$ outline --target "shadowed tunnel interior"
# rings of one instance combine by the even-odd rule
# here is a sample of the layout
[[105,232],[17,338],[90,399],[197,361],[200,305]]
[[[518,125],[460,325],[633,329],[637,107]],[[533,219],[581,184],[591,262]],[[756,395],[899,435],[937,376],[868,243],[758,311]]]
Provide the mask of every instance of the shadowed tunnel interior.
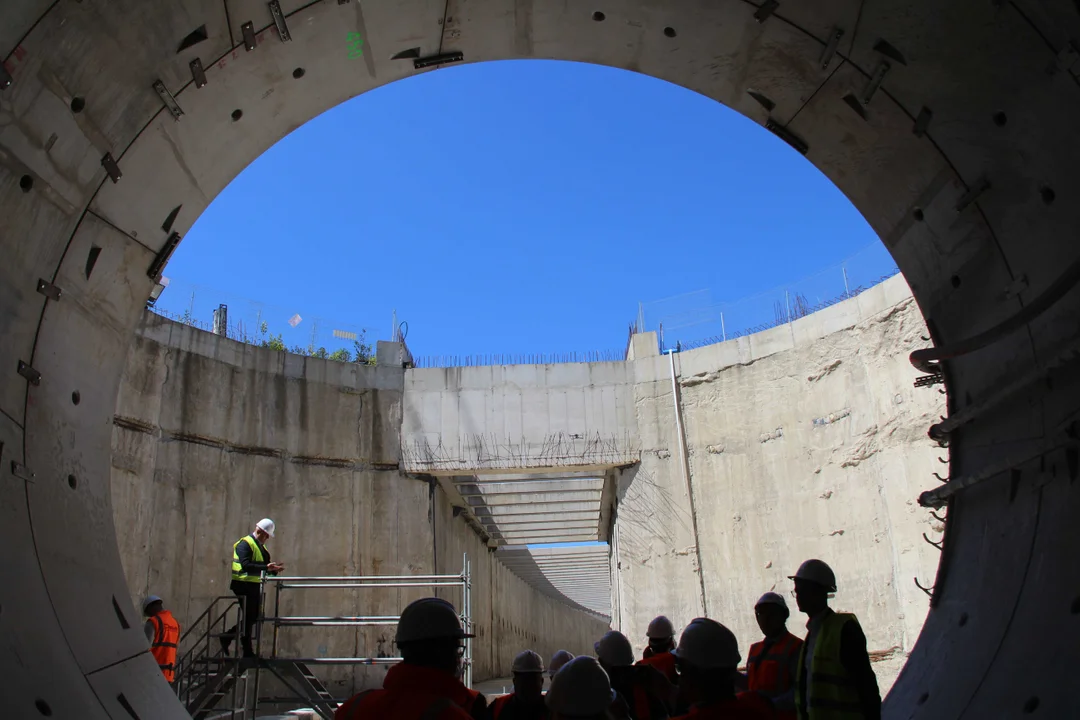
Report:
[[[938,347],[915,360],[948,389],[949,417],[932,431],[951,451],[946,485],[926,477],[927,503],[949,507],[943,550],[924,631],[884,706],[888,718],[1076,717],[1080,701],[1071,686],[1080,656],[1080,547],[1077,436],[1080,382],[1072,364],[1077,354],[1080,203],[1075,169],[1080,163],[1080,9],[1069,0],[808,0],[801,2],[597,0],[593,3],[526,0],[281,1],[278,20],[262,0],[7,0],[0,11],[0,311],[0,676],[0,699],[13,717],[146,718],[186,717],[148,653],[119,560],[109,487],[111,427],[120,377],[134,328],[160,269],[187,229],[222,188],[269,146],[310,118],[374,87],[454,63],[519,58],[548,58],[605,64],[662,78],[713,98],[769,129],[827,175],[859,209],[897,260]],[[453,175],[453,155],[469,151],[448,139],[447,152],[418,174],[417,190]]]

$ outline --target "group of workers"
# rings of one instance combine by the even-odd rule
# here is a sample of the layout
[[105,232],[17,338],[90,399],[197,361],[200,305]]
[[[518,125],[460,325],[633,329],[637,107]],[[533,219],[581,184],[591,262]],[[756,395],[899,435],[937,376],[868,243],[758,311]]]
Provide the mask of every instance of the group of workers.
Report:
[[[564,650],[557,651],[548,664],[533,650],[524,650],[512,661],[513,692],[488,703],[485,696],[461,683],[466,634],[454,605],[440,598],[425,598],[409,604],[400,615],[395,640],[403,660],[389,669],[381,689],[364,691],[337,708],[335,720],[668,720],[881,720],[881,699],[862,630],[855,615],[831,611],[827,598],[837,590],[835,576],[828,564],[814,558],[803,563],[792,577],[798,609],[808,616],[806,639],[801,639],[786,629],[790,613],[783,595],[773,592],[763,594],[753,608],[764,639],[751,645],[743,673],[739,645],[732,631],[715,620],[703,617],[692,620],[677,639],[673,622],[661,615],[647,626],[648,647],[637,661],[629,639],[618,631],[608,631],[594,646],[595,656],[575,656]],[[244,657],[253,657],[252,635],[260,613],[260,585],[263,574],[275,574],[285,567],[272,561],[264,542],[274,536],[274,521],[263,518],[251,533],[233,544],[231,589],[241,602],[243,619],[220,639],[224,654],[239,631]],[[146,637],[167,681],[173,681],[180,625],[155,595],[144,603]],[[545,694],[545,672],[551,681]]]
[[[261,609],[261,584],[263,574],[273,575],[283,570],[285,565],[271,561],[271,556],[264,543],[274,536],[275,525],[272,519],[264,518],[257,523],[252,533],[233,543],[232,572],[230,588],[239,601],[242,620],[219,637],[222,654],[228,655],[232,641],[240,629],[240,639],[244,659],[257,657],[253,646],[254,628],[259,620]],[[165,609],[162,598],[151,594],[143,601],[143,612],[147,619],[144,626],[144,631],[153,656],[167,681],[171,683],[175,680],[177,653],[181,627],[170,610]]]
[[544,660],[533,650],[524,650],[513,660],[513,692],[488,703],[485,697],[460,682],[466,633],[452,604],[439,598],[427,598],[413,602],[401,614],[396,640],[403,659],[387,673],[383,688],[358,693],[335,712],[338,720],[617,720],[881,720],[881,699],[862,630],[853,614],[835,612],[828,607],[829,594],[836,591],[835,575],[826,563],[817,559],[804,562],[792,578],[798,609],[809,617],[805,641],[787,630],[789,611],[782,595],[768,591],[756,602],[755,615],[764,638],[750,647],[744,673],[740,671],[741,655],[735,634],[714,619],[694,618],[676,641],[674,625],[664,616],[655,618],[647,629],[648,647],[637,661],[629,640],[619,631],[609,631],[594,645],[595,655],[574,657],[563,649],[553,656],[546,671],[552,682],[545,695]]

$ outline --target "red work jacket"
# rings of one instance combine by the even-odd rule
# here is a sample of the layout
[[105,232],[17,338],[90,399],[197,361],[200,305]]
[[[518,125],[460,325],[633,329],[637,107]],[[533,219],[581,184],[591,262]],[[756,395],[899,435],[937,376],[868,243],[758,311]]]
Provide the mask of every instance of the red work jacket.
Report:
[[652,653],[647,657],[637,662],[638,665],[651,665],[664,674],[667,679],[674,683],[678,683],[680,674],[675,671],[675,656],[668,652],[662,652],[660,653]]
[[[801,639],[787,631],[784,636],[770,646],[766,652],[764,641],[752,644],[747,662],[748,690],[760,692],[770,697],[775,697],[791,690],[796,680],[789,670],[793,659],[797,660],[803,643]],[[794,711],[777,711],[776,716],[778,720],[793,720],[796,716]]]
[[436,669],[399,663],[390,668],[384,681],[382,689],[371,690],[358,694],[337,709],[334,720],[382,720],[392,718],[396,720],[473,720],[470,711],[479,694],[467,688],[456,678],[445,672]]

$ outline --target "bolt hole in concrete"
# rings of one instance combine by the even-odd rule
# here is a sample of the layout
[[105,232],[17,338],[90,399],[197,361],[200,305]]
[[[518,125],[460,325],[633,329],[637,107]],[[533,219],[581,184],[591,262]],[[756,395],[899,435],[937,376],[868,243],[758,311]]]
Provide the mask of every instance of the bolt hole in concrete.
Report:
[[80,392],[76,390],[72,392],[71,397],[72,403],[75,405],[79,405],[81,398]]
[[592,17],[594,21],[600,22],[604,21],[606,17],[603,12],[598,11],[593,13]]
[[80,113],[84,110],[85,106],[85,99],[81,97],[75,97],[71,100],[70,107],[71,111],[76,114]]
[[232,112],[231,117],[234,122],[239,121],[243,115],[243,110],[237,109]]
[[28,192],[32,189],[34,182],[33,178],[29,175],[23,175],[20,180],[20,187],[24,193]]
[[951,284],[953,288],[959,288],[961,284],[961,278],[957,275],[953,275],[950,280]]
[[1047,186],[1042,186],[1040,189],[1040,196],[1045,205],[1050,205],[1056,200],[1056,194],[1054,190]]
[[676,32],[674,28],[670,27],[665,27],[663,32],[666,37],[672,38],[676,37]]
[[293,70],[292,75],[294,79],[299,79],[303,77],[306,73],[305,69],[301,67],[298,67]]
[[959,619],[959,626],[961,627],[965,626],[968,621],[969,617],[966,612],[962,613]]
[[917,705],[922,705],[927,701],[929,697],[929,693],[924,692],[920,696],[917,701]]
[[68,478],[68,482],[69,486],[73,490],[77,488],[77,479],[75,475],[69,474]]
[[1006,113],[999,111],[993,114],[993,123],[999,127],[1004,127],[1007,123],[1008,119]]
[[37,699],[35,702],[35,706],[40,714],[47,717],[53,715],[51,708],[47,702],[42,699]]
[[924,211],[920,208],[915,208],[913,211],[913,217],[915,221],[920,222],[924,221]]
[[1071,607],[1071,614],[1075,615],[1080,614],[1080,596],[1079,596],[1073,600]]
[[1035,712],[1040,705],[1040,701],[1038,697],[1030,697],[1026,702],[1023,709],[1025,714],[1031,714]]

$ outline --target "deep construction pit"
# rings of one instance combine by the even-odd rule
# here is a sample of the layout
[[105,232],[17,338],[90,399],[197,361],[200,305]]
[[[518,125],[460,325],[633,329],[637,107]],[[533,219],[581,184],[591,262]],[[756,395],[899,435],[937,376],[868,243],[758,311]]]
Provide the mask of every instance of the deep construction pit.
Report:
[[[263,2],[175,2],[14,0],[0,10],[4,74],[0,76],[0,206],[3,210],[0,367],[7,368],[0,390],[2,459],[0,631],[3,702],[15,717],[184,717],[145,649],[121,568],[109,497],[110,440],[120,375],[156,264],[229,180],[290,129],[364,90],[451,62],[541,57],[600,63],[653,75],[705,94],[762,123],[801,151],[849,197],[895,256],[945,362],[922,369],[942,371],[950,419],[937,432],[949,445],[946,534],[925,627],[884,706],[886,718],[1076,716],[1080,710],[1070,684],[1080,652],[1080,578],[1074,417],[1080,406],[1072,359],[1078,310],[1075,230],[1080,224],[1076,187],[1080,13],[1068,2],[769,2],[599,2],[595,7],[547,1],[281,3],[289,39],[282,41]],[[363,59],[348,59],[347,32],[365,37]]]
[[[163,594],[182,623],[193,621],[226,586],[228,545],[245,531],[253,507],[277,519],[280,536],[269,545],[293,574],[323,576],[455,572],[465,551],[474,559],[473,621],[480,630],[472,652],[474,681],[507,676],[515,653],[528,646],[549,657],[559,648],[587,654],[610,622],[643,649],[646,624],[659,613],[670,616],[679,628],[702,614],[724,619],[746,646],[759,635],[751,607],[763,591],[790,589],[788,577],[806,556],[827,557],[841,578],[834,605],[860,616],[883,692],[891,685],[921,628],[930,603],[914,581],[931,582],[939,554],[921,535],[940,540],[942,528],[916,501],[921,478],[933,475],[946,453],[924,433],[945,407],[937,388],[914,388],[907,353],[926,346],[924,326],[902,277],[894,277],[841,303],[777,328],[674,355],[660,356],[655,333],[635,334],[627,361],[437,368],[365,367],[256,348],[145,312],[126,364],[114,419],[112,466],[113,498],[121,555],[133,600]],[[285,657],[374,656],[393,652],[390,628],[322,627],[283,630],[278,647]],[[400,590],[289,594],[277,614],[294,616],[393,615],[410,596]],[[339,698],[382,682],[385,666],[318,666],[320,680]],[[541,564],[552,549],[526,551],[524,541],[599,540],[610,544],[587,551],[603,559],[589,563],[578,547],[566,564],[523,573],[522,554]],[[397,343],[380,343],[381,356],[400,351]],[[677,424],[671,371],[679,388]],[[796,613],[789,626],[799,633],[802,621]],[[684,441],[690,465],[679,460]]]

